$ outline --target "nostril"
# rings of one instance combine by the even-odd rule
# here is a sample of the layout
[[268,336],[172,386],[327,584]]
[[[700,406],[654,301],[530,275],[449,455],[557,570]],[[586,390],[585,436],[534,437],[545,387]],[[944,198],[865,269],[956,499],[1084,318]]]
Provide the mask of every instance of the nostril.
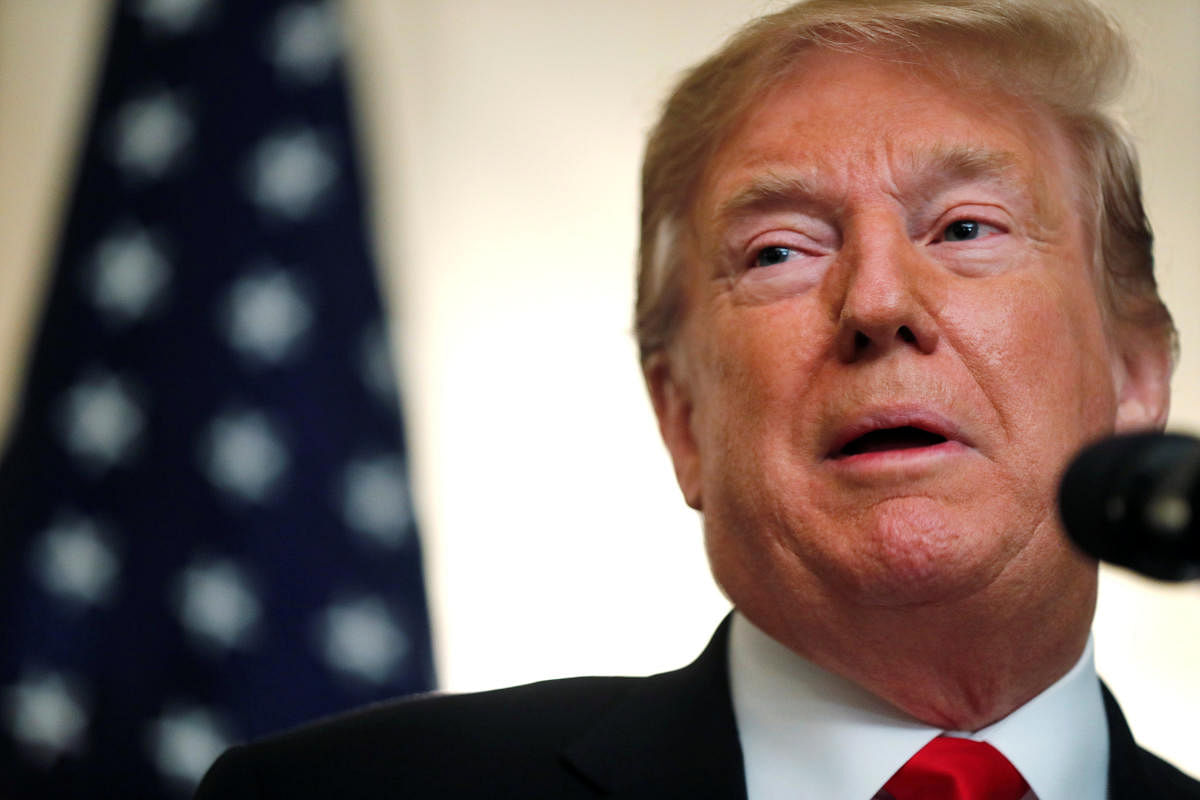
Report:
[[904,342],[910,344],[915,344],[917,340],[916,336],[908,326],[901,326],[897,333],[898,337]]
[[861,331],[856,331],[854,341],[856,350],[861,350],[866,348],[870,344],[871,340],[866,334]]

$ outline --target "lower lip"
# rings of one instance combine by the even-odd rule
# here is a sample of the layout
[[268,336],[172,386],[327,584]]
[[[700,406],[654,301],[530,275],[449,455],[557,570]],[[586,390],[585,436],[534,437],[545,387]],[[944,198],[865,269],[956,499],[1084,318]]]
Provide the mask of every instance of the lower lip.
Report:
[[922,466],[930,462],[941,461],[966,452],[966,446],[959,441],[949,440],[933,445],[919,447],[890,449],[859,453],[852,455],[841,455],[830,458],[828,462],[840,468],[862,470]]

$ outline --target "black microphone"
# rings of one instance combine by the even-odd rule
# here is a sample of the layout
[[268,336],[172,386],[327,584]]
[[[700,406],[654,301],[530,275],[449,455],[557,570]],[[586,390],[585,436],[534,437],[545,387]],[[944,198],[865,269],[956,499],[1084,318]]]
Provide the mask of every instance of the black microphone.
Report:
[[1141,433],[1111,437],[1085,448],[1069,466],[1060,484],[1059,508],[1067,534],[1081,550],[1094,557],[1157,579],[1179,581],[1200,577],[1200,439],[1181,434]]

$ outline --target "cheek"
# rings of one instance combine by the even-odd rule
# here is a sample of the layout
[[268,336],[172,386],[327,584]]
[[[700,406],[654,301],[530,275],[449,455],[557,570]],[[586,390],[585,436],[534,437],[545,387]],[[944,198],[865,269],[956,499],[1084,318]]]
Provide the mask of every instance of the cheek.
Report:
[[1111,355],[1101,316],[1090,287],[1083,285],[1075,287],[1073,298],[1067,293],[1058,296],[1052,305],[1040,309],[1036,322],[1041,332],[1026,343],[1033,364],[1031,380],[1044,385],[1046,408],[1063,423],[1066,430],[1075,429],[1082,438],[1089,438],[1109,432],[1115,420],[1116,398]]
[[1108,348],[1098,307],[1093,301],[1090,287],[1025,280],[981,298],[964,317],[953,322],[954,329],[962,332],[964,361],[998,415],[1000,424],[1014,450],[1035,461],[1050,460],[1056,469],[1059,462],[1084,443],[1111,430],[1115,418],[1116,402]]
[[[784,495],[802,481],[809,456],[803,449],[805,413],[819,404],[806,402],[820,358],[821,325],[798,303],[782,303],[778,308],[729,306],[710,315],[697,343],[694,380],[693,430],[698,448],[706,520],[760,513],[769,514],[790,502]],[[744,529],[744,520],[724,520],[734,530]]]
[[790,440],[801,424],[806,404],[802,401],[811,386],[830,338],[819,316],[798,302],[781,304],[777,307],[744,309],[735,306],[713,317],[700,366],[704,372],[705,398],[698,409],[703,424],[724,449],[753,447],[770,449]]

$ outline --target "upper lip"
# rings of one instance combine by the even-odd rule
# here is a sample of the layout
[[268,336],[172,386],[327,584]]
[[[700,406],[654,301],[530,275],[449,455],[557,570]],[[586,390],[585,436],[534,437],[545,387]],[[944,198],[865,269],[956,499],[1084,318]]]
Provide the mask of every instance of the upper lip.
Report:
[[927,408],[898,408],[894,407],[860,411],[853,415],[845,423],[834,427],[835,433],[826,452],[829,458],[837,457],[849,443],[871,432],[909,427],[922,430],[950,440],[970,445],[957,425],[944,414]]

